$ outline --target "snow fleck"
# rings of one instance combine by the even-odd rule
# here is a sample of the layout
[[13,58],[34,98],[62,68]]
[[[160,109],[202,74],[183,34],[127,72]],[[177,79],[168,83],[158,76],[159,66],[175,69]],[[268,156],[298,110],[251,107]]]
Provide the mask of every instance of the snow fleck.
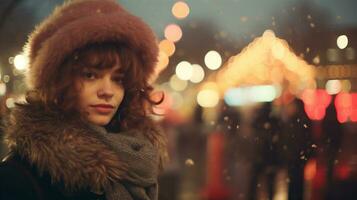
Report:
[[188,159],[185,161],[185,165],[190,167],[191,166],[195,165],[194,164],[194,161],[192,159]]

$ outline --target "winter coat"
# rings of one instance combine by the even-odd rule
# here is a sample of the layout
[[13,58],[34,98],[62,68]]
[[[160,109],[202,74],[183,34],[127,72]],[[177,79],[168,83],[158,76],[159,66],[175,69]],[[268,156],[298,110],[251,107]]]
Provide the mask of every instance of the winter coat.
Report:
[[[134,138],[134,142],[127,145],[124,143],[117,147],[113,147],[103,136],[99,131],[83,121],[67,116],[56,110],[46,110],[42,104],[35,105],[25,104],[14,108],[5,126],[5,142],[10,150],[8,156],[4,158],[0,165],[0,199],[12,200],[29,199],[39,200],[74,199],[78,200],[83,199],[89,200],[94,199],[106,199],[105,189],[114,184],[120,184],[122,195],[126,197],[121,199],[157,199],[157,186],[156,182],[158,170],[153,165],[158,163],[158,157],[151,153],[140,149],[140,143]],[[141,191],[149,194],[140,194],[139,188],[145,188]],[[153,170],[148,172],[147,168],[151,165]],[[145,156],[149,158],[145,162]],[[139,157],[139,161],[134,160]]]

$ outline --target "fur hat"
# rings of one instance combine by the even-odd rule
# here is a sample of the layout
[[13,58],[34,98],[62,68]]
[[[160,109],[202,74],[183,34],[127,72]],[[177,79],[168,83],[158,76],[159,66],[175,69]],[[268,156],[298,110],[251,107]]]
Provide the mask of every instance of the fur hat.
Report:
[[157,42],[154,34],[147,24],[137,17],[131,14],[124,9],[113,0],[72,0],[56,8],[51,15],[35,28],[23,50],[28,55],[30,67],[27,76],[27,81],[29,89],[38,89],[48,87],[48,83],[57,75],[62,64],[65,58],[75,50],[88,44],[109,41],[115,42],[126,45],[134,51],[143,64],[141,69],[146,75],[146,81],[153,72],[157,60],[158,50]]

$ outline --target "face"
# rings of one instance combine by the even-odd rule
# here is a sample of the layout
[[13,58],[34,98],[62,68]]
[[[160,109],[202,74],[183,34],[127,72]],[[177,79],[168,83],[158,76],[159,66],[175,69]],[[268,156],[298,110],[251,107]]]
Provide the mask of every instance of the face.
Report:
[[76,89],[79,95],[78,106],[81,112],[85,114],[86,119],[91,123],[96,125],[103,126],[107,125],[111,120],[116,112],[122,101],[124,96],[124,90],[123,86],[121,82],[122,78],[122,75],[119,70],[120,67],[117,65],[109,69],[97,70],[99,69],[85,69],[81,72],[80,76],[76,81]]

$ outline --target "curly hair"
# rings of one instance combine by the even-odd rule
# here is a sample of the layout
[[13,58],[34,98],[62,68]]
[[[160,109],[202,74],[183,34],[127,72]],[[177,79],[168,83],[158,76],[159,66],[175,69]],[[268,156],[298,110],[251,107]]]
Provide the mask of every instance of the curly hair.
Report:
[[102,43],[93,43],[76,50],[69,56],[65,59],[60,69],[59,74],[55,79],[51,80],[47,87],[31,91],[27,94],[37,94],[35,95],[27,95],[27,100],[32,101],[36,100],[44,103],[48,108],[55,107],[67,114],[83,117],[77,109],[78,93],[73,86],[76,80],[80,75],[84,68],[107,69],[112,67],[118,64],[122,73],[124,74],[122,82],[125,92],[124,99],[113,118],[105,128],[109,131],[113,131],[126,130],[134,127],[142,131],[149,140],[154,143],[161,142],[160,134],[152,134],[159,132],[153,121],[147,116],[153,113],[152,107],[159,104],[163,101],[163,96],[159,101],[155,101],[149,97],[154,88],[147,82],[148,74],[144,74],[143,70],[140,69],[144,64],[135,52],[124,44],[119,44],[112,42],[104,42]]

